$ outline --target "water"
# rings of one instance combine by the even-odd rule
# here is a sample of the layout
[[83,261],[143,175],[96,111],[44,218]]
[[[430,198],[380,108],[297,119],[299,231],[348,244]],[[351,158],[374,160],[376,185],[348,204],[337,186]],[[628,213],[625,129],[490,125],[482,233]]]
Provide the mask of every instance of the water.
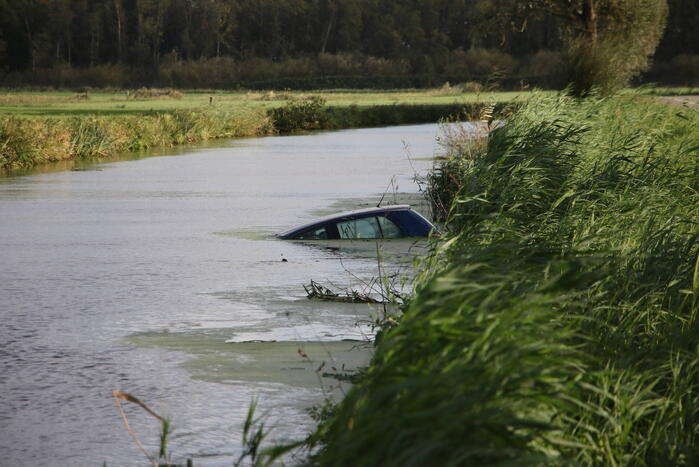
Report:
[[[341,395],[345,389],[332,379],[319,377],[322,371],[350,369],[366,363],[371,348],[345,340],[370,338],[368,322],[381,310],[368,306],[307,301],[302,285],[312,279],[339,287],[359,288],[376,273],[375,242],[314,245],[272,239],[271,234],[334,210],[363,207],[386,189],[393,176],[398,193],[416,193],[413,175],[430,167],[437,125],[421,125],[239,140],[221,143],[221,147],[180,150],[175,155],[97,164],[80,171],[50,171],[0,179],[0,391],[0,465],[146,465],[146,460],[124,429],[110,392],[115,389],[133,394],[174,423],[171,449],[176,460],[194,457],[196,465],[229,465],[240,453],[241,428],[251,399],[259,398],[259,412],[273,429],[271,439],[299,439],[314,426],[305,409],[321,402],[326,394]],[[151,452],[157,448],[158,423],[137,407],[126,403],[125,410],[137,435]],[[407,267],[411,242],[401,241],[383,247],[387,270]],[[411,159],[406,156],[404,141],[410,145]]]

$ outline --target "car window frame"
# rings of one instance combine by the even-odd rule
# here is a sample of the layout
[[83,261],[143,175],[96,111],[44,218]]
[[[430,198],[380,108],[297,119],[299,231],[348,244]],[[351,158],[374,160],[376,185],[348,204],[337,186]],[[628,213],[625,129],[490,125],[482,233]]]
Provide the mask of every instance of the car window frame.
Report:
[[[339,238],[343,240],[375,240],[383,238],[381,227],[376,215],[370,214],[369,215],[351,216],[337,220],[336,225],[338,232]],[[357,222],[368,221],[372,229],[380,235],[377,237],[357,237],[359,236],[342,237],[340,230],[340,224],[345,223],[355,223],[352,232],[355,236],[358,232],[357,226]]]
[[[402,227],[398,224],[392,220],[386,215],[377,215],[373,216],[376,218],[378,224],[382,239],[387,239],[404,238],[406,235],[406,233]],[[384,218],[388,222],[394,226],[401,234],[399,237],[386,237],[383,227],[381,223],[380,218]]]
[[[401,237],[388,237],[388,239],[411,237],[411,229],[406,229],[402,222],[400,222],[391,215],[395,211],[387,211],[378,213],[374,212],[358,215],[350,215],[316,224],[309,226],[290,239],[305,241],[340,240],[377,240],[386,239],[383,227],[379,218],[382,217],[387,221],[392,223],[401,233]],[[369,239],[354,238],[342,239],[339,232],[338,224],[342,222],[362,220],[360,219],[374,218],[378,227],[381,237]],[[302,239],[300,237],[312,231],[320,229],[325,227],[327,234],[327,239]]]

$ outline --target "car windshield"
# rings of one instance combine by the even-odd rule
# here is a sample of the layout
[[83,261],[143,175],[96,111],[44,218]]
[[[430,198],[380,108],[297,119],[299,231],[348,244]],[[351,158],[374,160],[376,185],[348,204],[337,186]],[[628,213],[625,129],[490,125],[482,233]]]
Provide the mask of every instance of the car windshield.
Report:
[[381,231],[377,219],[374,217],[366,217],[368,218],[355,219],[337,223],[338,231],[341,239],[370,239],[381,238]]
[[411,210],[408,205],[399,205],[381,208],[372,208],[337,214],[292,229],[277,235],[283,239],[314,240],[357,239],[388,239],[408,237],[426,237],[435,229],[433,225],[419,214]]

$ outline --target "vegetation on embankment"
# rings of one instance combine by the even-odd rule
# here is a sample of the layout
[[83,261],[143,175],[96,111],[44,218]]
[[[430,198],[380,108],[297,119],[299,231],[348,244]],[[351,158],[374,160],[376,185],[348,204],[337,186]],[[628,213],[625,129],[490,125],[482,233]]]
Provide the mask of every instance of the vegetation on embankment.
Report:
[[448,214],[450,233],[437,244],[432,255],[421,262],[416,291],[398,325],[381,333],[372,363],[348,395],[310,438],[310,444],[321,447],[308,462],[320,465],[695,465],[699,460],[699,170],[699,113],[627,97],[578,101],[565,97],[533,97],[479,148],[458,140],[458,131],[445,140],[452,154],[432,175],[432,188],[457,187],[440,198],[451,201]]
[[0,117],[0,169],[12,169],[29,168],[42,163],[73,159],[84,159],[108,156],[123,152],[136,151],[157,147],[167,147],[182,144],[195,143],[217,138],[231,138],[272,133],[272,127],[265,113],[260,111],[234,112],[211,110],[180,111],[126,116],[83,116],[60,119],[50,118],[40,118]]
[[459,88],[447,86],[437,90],[374,93],[328,92],[313,97],[298,93],[204,93],[189,95],[170,90],[143,90],[120,93],[69,94],[65,93],[11,93],[0,97],[0,111],[9,114],[0,118],[0,169],[28,168],[44,162],[109,156],[117,153],[201,142],[211,139],[261,135],[302,130],[350,128],[398,124],[434,122],[450,116],[471,114],[483,105],[478,100],[493,102],[516,101],[518,93],[467,93]]
[[[325,100],[319,97],[313,97],[308,99],[290,101],[284,106],[270,109],[268,113],[276,130],[283,133],[323,129],[329,130],[336,129],[406,124],[433,123],[448,119],[472,120],[487,105],[481,102],[441,104],[401,104],[362,106],[353,105],[348,107],[334,106],[327,106]],[[509,104],[503,102],[491,104],[497,113],[501,113],[509,106],[515,106],[515,103]]]
[[[214,108],[230,112],[245,109],[258,109],[267,110],[285,105],[289,100],[302,100],[315,96],[322,97],[330,107],[363,107],[383,105],[431,105],[464,104],[483,102],[509,102],[520,99],[525,99],[529,92],[494,92],[474,83],[454,84],[444,83],[442,87],[431,89],[398,89],[375,91],[348,89],[338,89],[309,92],[288,91],[225,91],[207,90],[185,91],[173,89],[154,89],[150,88],[115,90],[83,89],[79,92],[57,91],[20,90],[6,89],[0,93],[0,114],[28,117],[53,117],[60,118],[87,115],[139,115],[157,112],[170,112],[178,110],[207,109]],[[690,88],[672,88],[675,94],[689,94]],[[667,94],[665,88],[657,88],[659,96]]]

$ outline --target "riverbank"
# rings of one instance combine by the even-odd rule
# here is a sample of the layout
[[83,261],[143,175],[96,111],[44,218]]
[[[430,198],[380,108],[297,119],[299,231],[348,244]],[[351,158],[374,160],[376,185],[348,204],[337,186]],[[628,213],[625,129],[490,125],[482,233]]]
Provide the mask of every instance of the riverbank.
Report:
[[27,92],[9,93],[0,97],[0,170],[26,169],[43,163],[104,157],[124,152],[142,151],[152,148],[197,143],[214,139],[256,136],[303,130],[335,129],[432,122],[451,117],[467,118],[478,113],[485,105],[501,110],[506,104],[526,100],[527,93],[469,93],[460,88],[444,87],[432,91],[374,92],[330,91],[312,95],[300,93],[199,93],[185,94],[171,90],[143,90],[118,93],[53,93]]
[[170,147],[182,144],[191,144],[218,138],[232,138],[268,134],[272,132],[271,124],[262,111],[230,112],[214,110],[194,110],[157,113],[148,115],[114,116],[85,115],[59,119],[47,117],[36,118],[0,117],[0,170],[25,169],[44,163],[105,157],[125,152],[141,151],[157,147]]
[[310,444],[319,449],[309,462],[318,465],[462,465],[466,464],[693,465],[699,457],[699,358],[696,351],[699,338],[699,175],[697,171],[699,115],[696,111],[625,97],[576,101],[562,97],[539,96],[531,100],[492,135],[485,149],[465,150],[457,131],[444,141],[452,147],[452,157],[435,169],[431,187],[445,186],[444,179],[459,182],[449,202],[449,233],[437,245],[432,256],[421,263],[415,294],[398,325],[382,332],[372,363],[348,395],[310,438]]

